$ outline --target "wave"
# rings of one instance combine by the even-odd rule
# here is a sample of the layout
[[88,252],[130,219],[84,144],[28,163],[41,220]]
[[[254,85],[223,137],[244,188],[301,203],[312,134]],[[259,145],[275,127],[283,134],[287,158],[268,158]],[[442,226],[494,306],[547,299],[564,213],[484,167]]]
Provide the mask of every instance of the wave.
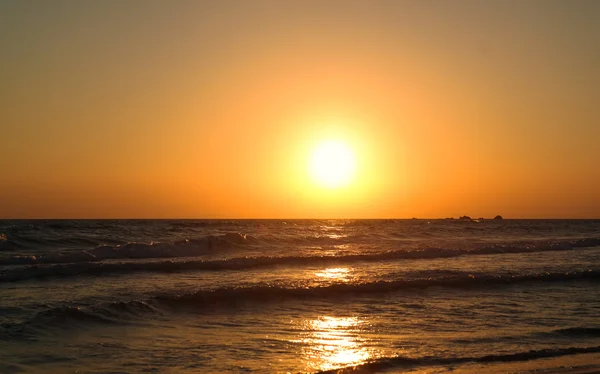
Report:
[[230,248],[256,243],[256,239],[254,237],[238,233],[229,233],[221,235],[211,235],[193,239],[188,239],[172,242],[131,243],[114,245],[101,245],[89,250],[52,253],[41,255],[17,255],[0,258],[0,265],[58,264],[82,262],[90,262],[106,260],[123,259],[175,258],[180,257],[191,257],[214,253]]
[[552,331],[551,334],[556,335],[560,335],[568,337],[600,337],[600,328],[592,327],[571,327],[569,328],[565,328]]
[[[600,239],[592,231],[579,237],[556,239],[527,239],[519,240],[515,237],[493,243],[480,240],[484,232],[475,236],[452,233],[439,229],[414,232],[410,230],[401,231],[374,228],[367,230],[346,231],[338,228],[320,229],[310,226],[286,230],[270,227],[260,232],[259,236],[252,236],[237,232],[249,229],[240,223],[214,221],[232,232],[220,235],[195,234],[186,228],[204,227],[211,222],[162,221],[130,222],[126,225],[122,223],[109,221],[58,221],[40,223],[38,229],[19,230],[7,227],[1,231],[4,236],[0,241],[0,252],[9,252],[0,257],[0,265],[20,265],[55,264],[123,259],[136,259],[192,257],[218,253],[231,249],[237,249],[249,246],[262,250],[283,250],[291,247],[315,248],[348,245],[358,248],[378,248],[382,250],[402,252],[412,251],[417,258],[453,256],[465,254],[484,254],[530,252],[548,250],[567,250],[583,247],[600,246]],[[188,239],[166,240],[164,235],[174,228]],[[22,253],[7,255],[15,250]],[[438,247],[423,250],[425,246]],[[150,239],[156,236],[160,241]],[[170,232],[167,237],[174,236]]]
[[580,354],[596,353],[600,352],[600,346],[594,346],[590,347],[576,347],[533,350],[523,352],[508,354],[489,355],[474,357],[450,357],[446,358],[431,356],[427,356],[419,358],[412,358],[400,356],[380,358],[364,364],[325,371],[317,372],[321,374],[337,374],[352,373],[356,374],[377,372],[385,370],[390,370],[409,367],[427,366],[450,365],[469,363],[484,363],[507,362],[526,361],[545,358],[549,358]]
[[21,248],[21,245],[13,240],[9,240],[9,239],[6,234],[2,233],[0,233],[0,251],[12,251]]
[[[325,266],[371,262],[420,259],[428,259],[447,258],[470,255],[485,255],[572,250],[576,248],[585,248],[589,246],[563,246],[549,247],[489,247],[472,250],[462,250],[439,248],[428,248],[420,250],[406,251],[392,251],[375,253],[332,256],[272,256],[238,257],[220,260],[175,260],[144,262],[129,262],[71,261],[77,259],[88,258],[89,254],[83,253],[76,253],[70,254],[68,259],[63,259],[66,263],[33,265],[5,270],[0,273],[0,282],[12,282],[53,277],[58,278],[80,276],[98,276],[122,274],[130,274],[142,272],[167,273],[190,271],[209,271],[246,270],[279,266]],[[124,247],[118,246],[96,252],[99,258],[101,253],[110,258],[117,256],[127,259],[147,259],[142,256],[156,256],[156,251],[163,251],[165,247],[152,245],[146,246],[133,245]],[[246,236],[232,236],[228,234],[223,236],[221,244],[232,242],[242,244],[253,239]],[[13,258],[12,264],[28,261],[29,257],[20,258]],[[167,253],[174,256],[176,251],[184,250],[180,248]],[[200,251],[207,248],[201,247],[192,247]],[[142,253],[149,248],[153,251]],[[119,253],[110,255],[113,251]]]
[[531,339],[539,338],[546,339],[549,337],[554,339],[557,338],[566,338],[570,341],[575,338],[579,341],[582,339],[594,339],[600,337],[600,327],[570,327],[546,331],[541,331],[533,332],[522,335],[491,335],[483,337],[469,338],[462,338],[452,339],[452,342],[456,344],[468,344],[475,343],[479,344],[486,343],[496,343],[499,341],[508,341],[519,342]]
[[[363,254],[316,256],[270,256],[240,257],[218,260],[192,260],[140,262],[100,262],[101,259],[112,259],[118,256],[124,259],[147,259],[147,256],[168,255],[174,257],[184,251],[190,255],[193,250],[206,252],[206,245],[195,246],[187,242],[179,247],[165,247],[161,245],[140,245],[136,244],[99,249],[95,254],[94,261],[73,261],[88,258],[89,253],[71,253],[62,263],[33,265],[0,271],[0,282],[12,282],[53,277],[96,276],[122,274],[131,274],[141,272],[170,273],[188,271],[210,271],[243,270],[280,266],[326,266],[357,263],[402,260],[448,258],[469,255],[511,254],[550,251],[561,251],[589,247],[590,240],[580,240],[567,245],[524,247],[493,246],[469,250],[463,250],[439,248],[430,248],[408,251],[393,251]],[[215,248],[221,248],[225,245],[241,245],[255,240],[251,237],[227,234],[212,241],[217,243]],[[11,265],[20,265],[32,259],[29,257],[13,258]],[[44,257],[40,260],[51,260]],[[55,256],[52,261],[58,261]]]
[[[126,242],[117,240],[103,239],[105,243],[99,242],[98,238],[79,234],[57,238],[12,234],[9,241],[6,236],[0,236],[0,250],[8,251],[17,250],[29,250],[71,248],[76,249],[77,246],[91,248],[76,252],[72,250],[33,257],[16,256],[6,259],[0,258],[0,264],[9,265],[12,259],[16,264],[37,263],[58,263],[88,261],[99,261],[105,259],[136,258],[161,258],[197,256],[234,245],[260,245],[264,248],[268,246],[331,246],[347,244],[385,243],[386,235],[378,233],[346,235],[287,235],[265,234],[257,237],[237,232],[231,232],[219,235],[206,235],[174,241]],[[167,231],[182,231],[180,226],[163,229]]]
[[60,247],[87,246],[97,246],[97,239],[81,236],[72,236],[61,238],[41,238],[32,236],[26,237],[15,235],[11,235],[10,239],[4,235],[4,241],[0,236],[0,250],[4,251],[27,250],[34,250],[42,248]]
[[[162,294],[143,300],[120,301],[86,307],[62,306],[45,310],[36,314],[27,321],[18,323],[4,323],[0,325],[7,334],[24,332],[24,329],[71,326],[73,321],[80,323],[123,323],[158,313],[165,308],[176,310],[183,308],[190,308],[194,310],[212,309],[220,307],[229,308],[250,303],[264,303],[291,300],[318,300],[325,299],[332,302],[346,300],[350,297],[396,292],[404,290],[421,290],[433,287],[439,287],[457,289],[467,289],[477,287],[491,287],[536,282],[560,282],[576,280],[600,280],[600,270],[587,270],[562,273],[537,273],[514,276],[508,275],[490,275],[476,276],[463,272],[455,272],[448,276],[407,280],[381,281],[354,284],[342,283],[325,286],[309,287],[282,287],[262,284],[244,287],[229,287],[205,290],[182,294]],[[565,334],[598,333],[596,330],[566,329]]]
[[110,325],[132,323],[139,323],[148,317],[158,315],[159,311],[153,307],[150,303],[143,301],[134,301],[122,302],[108,303],[87,308],[74,306],[60,306],[44,310],[37,313],[25,321],[13,323],[7,322],[0,324],[1,337],[5,340],[22,339],[30,338],[41,332],[49,331],[55,329],[78,329],[94,325]]
[[66,329],[86,326],[100,323],[107,324],[117,323],[117,321],[108,318],[91,312],[86,311],[78,307],[63,306],[49,309],[39,312],[26,321],[17,323],[6,322],[0,324],[0,340],[23,340],[30,339],[39,333],[48,329],[55,328]]
[[409,279],[389,281],[381,281],[362,283],[342,283],[325,286],[292,288],[264,285],[245,287],[222,288],[214,290],[202,290],[187,294],[174,296],[170,295],[158,296],[154,299],[166,306],[192,305],[199,307],[205,306],[262,301],[260,302],[293,299],[321,299],[334,300],[351,296],[355,296],[394,292],[404,290],[417,290],[438,287],[460,289],[479,287],[501,286],[534,282],[560,282],[576,280],[600,280],[600,270],[586,270],[561,273],[537,273],[518,275],[485,275],[477,276],[463,272],[455,272],[455,275],[432,278]]

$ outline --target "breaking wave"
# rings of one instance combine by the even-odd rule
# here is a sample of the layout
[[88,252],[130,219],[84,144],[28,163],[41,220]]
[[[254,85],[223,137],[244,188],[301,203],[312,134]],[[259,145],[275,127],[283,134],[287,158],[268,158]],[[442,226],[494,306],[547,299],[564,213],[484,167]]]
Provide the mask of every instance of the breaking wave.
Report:
[[355,296],[394,292],[404,290],[416,290],[437,287],[463,289],[478,287],[500,286],[532,282],[558,282],[576,280],[600,280],[600,270],[585,270],[562,273],[537,273],[518,275],[474,275],[462,272],[455,272],[455,275],[448,276],[388,281],[381,281],[362,283],[340,283],[326,286],[290,288],[266,285],[260,285],[249,287],[221,288],[214,290],[203,290],[192,293],[174,296],[169,295],[158,296],[154,299],[165,305],[190,305],[200,307],[208,305],[231,304],[235,305],[243,302],[273,301],[291,299],[316,299],[325,298],[329,300],[334,300],[351,296]]
[[485,363],[525,361],[579,354],[596,353],[600,352],[600,346],[594,346],[590,347],[576,347],[533,350],[523,352],[507,354],[489,355],[474,357],[443,357],[427,356],[419,358],[413,358],[398,356],[380,358],[364,364],[326,371],[320,371],[319,374],[369,373],[402,368],[424,366],[451,365],[467,363]]
[[[17,256],[6,259],[4,265],[31,265],[23,267],[17,267],[0,272],[0,282],[11,282],[52,277],[95,276],[144,272],[167,273],[187,271],[208,271],[245,270],[278,266],[326,266],[364,262],[372,262],[402,260],[448,258],[471,255],[512,254],[551,251],[565,251],[596,246],[600,245],[600,239],[582,239],[550,245],[516,246],[497,245],[473,249],[428,248],[408,251],[399,250],[376,253],[316,256],[270,256],[240,257],[218,260],[172,260],[174,258],[198,256],[212,250],[218,251],[228,247],[246,245],[258,242],[255,238],[239,234],[227,234],[222,236],[205,238],[193,241],[189,240],[172,245],[164,244],[130,244],[118,246],[108,246],[98,247],[91,251],[39,258]],[[167,261],[137,262],[100,262],[106,259],[152,259],[155,258],[173,258]]]
[[[435,287],[458,289],[466,289],[476,287],[490,287],[510,285],[532,282],[560,282],[576,280],[600,280],[600,270],[586,270],[561,273],[537,273],[517,275],[474,275],[458,271],[446,276],[388,281],[380,281],[354,284],[348,283],[339,283],[325,286],[309,287],[284,287],[262,284],[244,287],[229,287],[203,290],[177,295],[170,294],[158,295],[143,301],[138,300],[115,302],[91,307],[91,310],[77,307],[63,307],[53,308],[37,314],[26,325],[53,325],[66,320],[122,321],[124,316],[131,317],[142,311],[154,313],[158,307],[190,307],[194,309],[221,307],[234,307],[248,303],[273,302],[287,300],[326,299],[330,301],[343,300],[349,297],[395,292],[405,290],[419,290]],[[569,334],[598,333],[598,329],[566,329],[557,333]]]

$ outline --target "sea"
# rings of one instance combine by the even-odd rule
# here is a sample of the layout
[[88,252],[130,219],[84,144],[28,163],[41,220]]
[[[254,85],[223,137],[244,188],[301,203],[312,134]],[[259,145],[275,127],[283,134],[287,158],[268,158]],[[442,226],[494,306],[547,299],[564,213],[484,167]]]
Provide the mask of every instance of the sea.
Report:
[[568,371],[572,362],[585,363],[587,369],[600,371],[600,220],[412,219],[400,220],[0,220],[0,373],[222,373],[533,372],[547,366]]

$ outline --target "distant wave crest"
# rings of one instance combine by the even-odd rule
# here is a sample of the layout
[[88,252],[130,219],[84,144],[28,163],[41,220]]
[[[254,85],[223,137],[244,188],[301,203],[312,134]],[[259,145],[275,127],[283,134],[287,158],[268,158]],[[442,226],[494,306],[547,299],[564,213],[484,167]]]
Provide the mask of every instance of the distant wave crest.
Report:
[[161,258],[192,257],[218,252],[231,248],[256,243],[255,237],[238,233],[227,233],[222,235],[211,235],[193,239],[189,239],[173,242],[162,242],[140,243],[134,242],[115,245],[101,245],[89,250],[52,253],[35,256],[16,255],[0,258],[0,265],[58,264],[82,262],[88,262],[118,259],[138,259]]

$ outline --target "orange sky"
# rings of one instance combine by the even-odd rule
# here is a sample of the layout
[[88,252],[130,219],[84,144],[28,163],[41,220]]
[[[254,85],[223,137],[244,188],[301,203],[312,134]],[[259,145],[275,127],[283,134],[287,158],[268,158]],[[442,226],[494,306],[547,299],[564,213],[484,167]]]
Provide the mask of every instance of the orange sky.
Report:
[[[0,2],[0,131],[0,218],[169,218],[356,218],[482,216],[575,218],[600,216],[600,109],[600,3],[591,1],[495,2],[465,1],[241,1]],[[311,181],[306,168],[313,145],[330,137],[348,142],[357,157],[355,181],[340,189],[324,189]]]

